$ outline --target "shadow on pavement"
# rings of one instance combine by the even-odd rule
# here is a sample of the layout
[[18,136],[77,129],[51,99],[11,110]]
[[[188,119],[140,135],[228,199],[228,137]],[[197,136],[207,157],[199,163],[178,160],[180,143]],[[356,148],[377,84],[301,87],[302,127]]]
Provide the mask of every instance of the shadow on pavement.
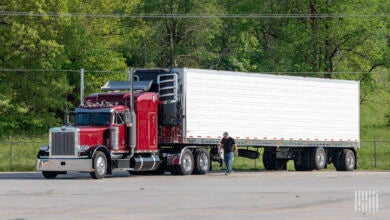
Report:
[[[0,181],[3,180],[45,180],[45,179],[40,172],[7,172],[5,173],[0,173]],[[75,179],[92,179],[89,174],[90,173],[71,172],[70,173],[62,175],[58,175],[56,179],[66,180]],[[104,178],[108,179],[117,178],[134,177],[126,172],[114,172],[113,175],[108,175]]]
[[[0,172],[0,180],[45,180],[45,179],[40,172]],[[149,176],[152,177],[152,176],[156,177],[157,176],[168,176],[172,175],[168,172],[167,172],[163,175],[130,175],[128,172],[124,171],[116,171],[111,175],[107,175],[104,179],[123,178]],[[58,175],[56,179],[66,180],[85,179],[92,179],[89,174],[90,173],[72,172],[67,173],[69,174]],[[265,172],[269,172],[265,170],[234,170],[234,173],[244,173]],[[226,172],[223,170],[214,170],[209,172],[210,175],[217,174],[223,174]]]

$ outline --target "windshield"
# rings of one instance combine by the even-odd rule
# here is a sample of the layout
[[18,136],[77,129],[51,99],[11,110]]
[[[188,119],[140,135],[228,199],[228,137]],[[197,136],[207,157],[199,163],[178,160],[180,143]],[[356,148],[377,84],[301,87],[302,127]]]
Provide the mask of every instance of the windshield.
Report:
[[94,113],[90,112],[92,113],[76,113],[75,124],[75,125],[84,126],[106,126],[110,125],[111,113]]

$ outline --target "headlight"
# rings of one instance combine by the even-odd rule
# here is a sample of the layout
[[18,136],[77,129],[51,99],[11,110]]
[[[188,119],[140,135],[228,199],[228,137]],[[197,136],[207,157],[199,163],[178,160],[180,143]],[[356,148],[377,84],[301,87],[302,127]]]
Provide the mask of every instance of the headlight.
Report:
[[85,152],[89,150],[89,146],[83,145],[79,147],[80,152]]
[[48,145],[44,145],[40,147],[40,150],[43,151],[48,151],[49,150],[49,146]]

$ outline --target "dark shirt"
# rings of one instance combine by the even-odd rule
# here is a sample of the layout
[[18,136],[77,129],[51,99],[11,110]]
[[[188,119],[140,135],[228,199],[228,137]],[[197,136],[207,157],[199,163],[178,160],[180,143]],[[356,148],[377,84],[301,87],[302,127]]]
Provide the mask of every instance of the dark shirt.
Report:
[[223,147],[224,151],[224,153],[228,153],[233,152],[233,146],[235,143],[234,139],[230,137],[228,138],[222,138],[221,143]]

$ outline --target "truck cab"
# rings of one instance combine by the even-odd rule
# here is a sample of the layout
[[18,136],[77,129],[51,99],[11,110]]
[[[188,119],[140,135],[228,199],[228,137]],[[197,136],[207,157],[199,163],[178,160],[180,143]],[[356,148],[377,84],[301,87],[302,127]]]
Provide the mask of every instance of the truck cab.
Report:
[[[160,161],[157,154],[158,150],[158,138],[157,134],[158,122],[158,97],[156,93],[152,92],[148,92],[144,85],[148,83],[150,88],[151,82],[142,82],[136,83],[135,87],[138,91],[130,92],[121,92],[122,88],[117,85],[119,84],[123,86],[124,82],[109,82],[101,88],[109,93],[96,93],[85,97],[82,105],[75,109],[74,125],[50,128],[49,133],[49,145],[42,146],[39,152],[37,162],[37,169],[41,171],[46,178],[55,178],[58,174],[62,174],[71,171],[90,172],[93,178],[101,178],[115,168],[120,168],[130,170],[156,169]],[[135,106],[131,106],[133,102]]]

